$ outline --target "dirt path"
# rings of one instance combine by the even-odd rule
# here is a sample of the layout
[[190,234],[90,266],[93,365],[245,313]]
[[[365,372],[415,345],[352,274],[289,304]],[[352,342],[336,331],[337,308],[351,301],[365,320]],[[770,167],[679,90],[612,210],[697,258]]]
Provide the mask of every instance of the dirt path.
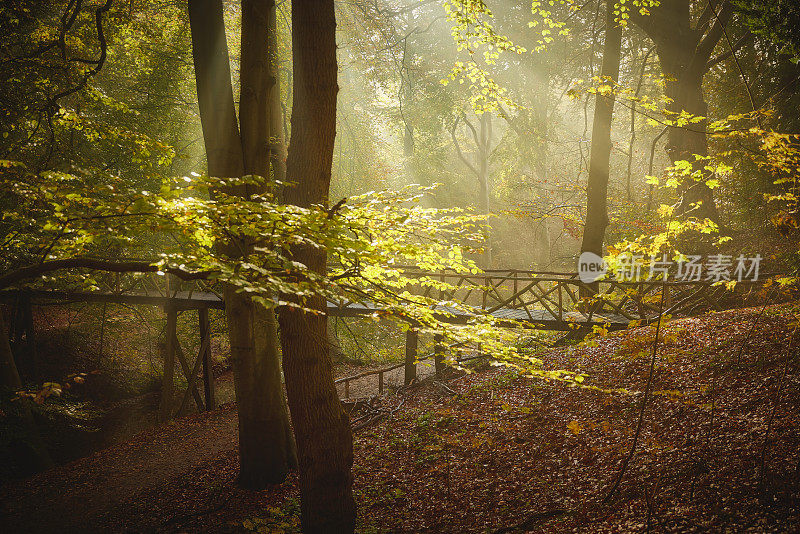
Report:
[[56,524],[63,531],[92,531],[95,518],[134,501],[137,494],[162,484],[174,477],[192,470],[193,466],[207,462],[236,447],[238,443],[236,411],[232,405],[227,405],[218,410],[190,416],[140,433],[134,440],[118,444],[88,456],[25,480],[12,482],[0,490],[0,532],[38,532],[49,530]]
[[[108,527],[103,518],[115,517],[117,511],[134,505],[140,496],[158,494],[161,488],[224,456],[228,456],[238,448],[237,416],[233,399],[232,373],[226,373],[217,379],[218,399],[228,403],[213,412],[195,413],[160,426],[151,427],[125,440],[85,457],[25,480],[13,481],[0,488],[0,532],[38,532],[51,531],[55,524],[60,531],[73,532],[102,531]],[[351,397],[377,395],[377,376],[354,381],[351,385]],[[403,368],[385,374],[386,387],[403,385]],[[339,377],[363,372],[369,368],[348,366],[336,370]],[[432,373],[432,366],[422,362],[418,367],[418,376],[423,377]],[[119,530],[126,530],[121,524]]]

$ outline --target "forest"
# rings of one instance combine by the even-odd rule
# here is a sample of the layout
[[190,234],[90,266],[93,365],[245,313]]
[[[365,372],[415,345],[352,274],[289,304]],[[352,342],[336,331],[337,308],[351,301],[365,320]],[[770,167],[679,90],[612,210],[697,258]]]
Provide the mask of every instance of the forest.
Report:
[[586,532],[800,532],[800,4],[793,0],[52,0],[4,0],[0,10],[0,532],[447,533]]

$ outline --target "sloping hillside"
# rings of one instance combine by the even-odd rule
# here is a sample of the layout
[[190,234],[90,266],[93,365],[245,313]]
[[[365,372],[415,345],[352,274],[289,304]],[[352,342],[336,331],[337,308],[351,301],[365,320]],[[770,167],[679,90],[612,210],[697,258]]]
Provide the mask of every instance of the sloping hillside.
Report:
[[[547,353],[548,366],[587,372],[586,384],[600,389],[578,388],[519,377],[505,369],[493,368],[439,383],[431,381],[416,389],[382,398],[385,418],[356,432],[354,471],[362,532],[641,531],[697,532],[706,531],[796,531],[800,520],[800,363],[797,340],[790,340],[790,324],[800,308],[794,304],[723,312],[667,324],[653,375],[652,396],[645,412],[638,447],[613,497],[605,499],[633,442],[649,368],[652,327],[639,328],[598,340],[596,346],[565,347]],[[256,494],[235,488],[236,458],[235,412],[230,406],[209,414],[197,414],[136,436],[133,440],[3,489],[2,523],[16,531],[296,531],[298,522],[298,492],[294,475],[283,485]]]

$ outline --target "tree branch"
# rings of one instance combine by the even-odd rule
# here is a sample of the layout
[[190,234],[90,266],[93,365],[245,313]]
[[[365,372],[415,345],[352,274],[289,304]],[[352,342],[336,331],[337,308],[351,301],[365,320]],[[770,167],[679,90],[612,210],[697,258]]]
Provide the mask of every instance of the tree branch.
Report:
[[61,92],[49,99],[48,106],[51,109],[56,106],[59,100],[79,91],[85,87],[89,79],[98,73],[105,62],[107,55],[107,41],[103,29],[103,15],[110,10],[113,0],[106,0],[106,2],[95,11],[95,22],[98,40],[100,45],[100,55],[97,60],[80,60],[80,62],[94,64],[92,68],[84,74],[79,83],[71,88]]
[[498,106],[499,116],[504,119],[509,126],[516,132],[519,137],[524,137],[525,134],[519,126],[516,119],[510,116],[503,106],[499,103]]
[[462,119],[467,127],[471,130],[472,135],[476,145],[476,147],[481,147],[481,143],[478,136],[476,128],[472,124],[472,123],[467,120],[466,116],[462,112]]
[[730,57],[741,49],[746,44],[753,39],[753,33],[748,32],[740,38],[737,42],[733,44],[732,48],[714,58],[710,59],[706,64],[706,70],[710,69],[714,66]]
[[698,19],[695,29],[700,36],[704,34],[711,20],[711,16],[713,12],[712,3],[713,0],[708,2],[702,13]]
[[110,272],[138,272],[142,273],[163,271],[174,275],[183,280],[190,280],[207,279],[212,272],[208,271],[200,271],[194,272],[172,267],[160,267],[152,263],[143,261],[114,261],[95,258],[78,257],[46,261],[38,264],[24,267],[0,275],[0,289],[4,289],[23,280],[39,277],[50,272],[66,269],[80,268]]
[[[713,25],[706,35],[702,38],[697,47],[695,55],[689,67],[690,72],[695,72],[699,67],[703,67],[707,64],[714,49],[722,37],[725,26],[729,21],[733,13],[733,8],[729,0],[724,1]],[[716,8],[712,6],[712,15]]]
[[475,168],[467,159],[463,154],[455,133],[459,121],[459,117],[457,116],[453,125],[451,129],[451,136],[455,146],[459,159],[467,166],[469,170],[477,176],[480,176],[480,173]]
[[58,38],[58,46],[60,47],[62,54],[62,59],[67,60],[66,41],[66,34],[73,25],[81,8],[82,0],[70,0],[70,1],[61,19],[61,26]]
[[632,9],[629,11],[630,19],[636,25],[655,43],[659,43],[658,32],[656,31],[657,25],[652,21],[654,20],[653,11],[661,8],[658,6],[651,10],[651,14],[643,15],[641,14],[638,9]]

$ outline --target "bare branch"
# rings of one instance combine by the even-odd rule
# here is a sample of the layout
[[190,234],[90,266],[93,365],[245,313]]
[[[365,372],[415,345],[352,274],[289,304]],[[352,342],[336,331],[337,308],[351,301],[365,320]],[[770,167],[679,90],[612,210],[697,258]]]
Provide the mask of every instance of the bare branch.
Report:
[[453,125],[451,129],[451,136],[453,141],[459,158],[469,169],[474,174],[479,177],[480,173],[475,168],[467,159],[463,154],[455,133],[459,121],[459,117],[457,116]]
[[95,11],[95,20],[97,35],[100,46],[100,55],[97,60],[79,60],[80,62],[94,64],[95,66],[86,72],[81,79],[80,82],[71,88],[61,92],[49,99],[48,106],[51,109],[56,106],[59,100],[76,92],[84,88],[88,82],[88,80],[99,72],[105,62],[107,55],[107,41],[103,29],[103,15],[110,10],[113,0],[106,0],[106,2]]
[[27,279],[36,278],[53,271],[78,268],[111,272],[138,272],[142,273],[163,271],[174,275],[183,280],[195,280],[208,278],[212,273],[208,271],[200,271],[194,272],[172,267],[160,267],[153,263],[142,261],[116,261],[84,257],[71,258],[47,261],[14,270],[0,276],[0,289],[4,289],[14,284]]
[[[731,3],[727,0],[725,0],[717,14],[716,19],[712,27],[699,43],[696,50],[694,58],[689,66],[690,72],[696,72],[707,64],[714,49],[722,37],[724,32],[724,28],[729,21],[733,13],[733,8]],[[714,14],[716,8],[712,6],[712,14]]]
[[467,120],[466,116],[462,113],[461,117],[464,122],[466,125],[471,131],[473,138],[475,142],[476,146],[480,147],[481,143],[478,136],[476,128],[472,125],[472,123]]
[[712,0],[709,1],[698,19],[695,29],[698,35],[703,35],[706,31],[711,20],[711,17],[713,13]]
[[737,42],[733,44],[731,48],[725,52],[710,60],[706,64],[706,70],[710,69],[714,66],[730,57],[741,49],[742,47],[753,39],[753,33],[748,32],[740,38]]

